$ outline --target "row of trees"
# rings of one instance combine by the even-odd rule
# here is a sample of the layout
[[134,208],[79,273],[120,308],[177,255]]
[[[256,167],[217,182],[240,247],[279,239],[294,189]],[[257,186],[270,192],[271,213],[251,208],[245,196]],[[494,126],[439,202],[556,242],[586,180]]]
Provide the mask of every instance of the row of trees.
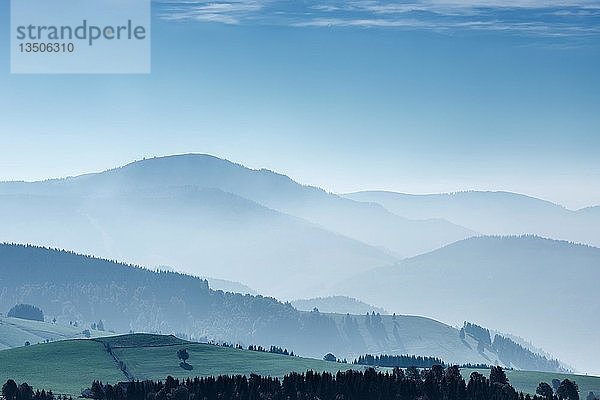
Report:
[[[249,378],[240,375],[188,379],[180,381],[169,376],[165,381],[133,381],[112,385],[94,381],[91,388],[84,391],[86,395],[97,400],[214,400],[221,399],[244,400],[372,400],[390,400],[394,399],[417,400],[579,400],[579,389],[576,383],[568,379],[551,382],[554,387],[544,382],[540,383],[533,397],[528,394],[518,393],[511,385],[502,367],[491,367],[489,378],[477,372],[472,373],[468,382],[463,379],[457,366],[445,368],[436,364],[432,368],[419,370],[413,367],[403,370],[397,367],[390,373],[381,373],[371,369],[361,372],[352,370],[335,374],[308,372],[302,374],[292,373],[281,379],[251,374]],[[2,387],[2,395],[7,400],[57,400],[51,391],[36,391],[26,383],[19,385],[10,378]],[[586,400],[597,400],[591,391]],[[65,397],[58,396],[58,400],[72,400]]]
[[460,368],[473,369],[490,369],[491,367],[491,365],[490,364],[480,363],[465,363],[460,365]]
[[295,356],[294,352],[292,350],[291,352],[286,349],[288,348],[284,348],[277,346],[271,346],[268,349],[261,346],[252,345],[248,345],[248,350],[253,351],[270,353],[275,354],[277,354],[289,356]]
[[[252,351],[268,353],[284,355],[289,356],[296,356],[293,351],[288,351],[288,349],[281,347],[272,345],[268,348],[258,345],[251,345],[253,344],[247,346],[247,350]],[[208,344],[214,345],[222,347],[233,348],[240,350],[242,350],[245,348],[240,344],[234,344],[227,342],[222,342],[208,341]]]
[[402,355],[398,356],[392,355],[375,355],[368,354],[359,357],[352,364],[361,365],[388,367],[395,367],[406,368],[411,367],[426,368],[430,368],[434,365],[445,365],[443,361],[434,357],[426,357],[410,355]]
[[532,396],[517,392],[509,383],[504,370],[500,367],[492,367],[489,378],[477,372],[472,373],[468,382],[463,379],[457,366],[452,366],[447,368],[438,365],[419,371],[416,367],[406,371],[396,367],[391,373],[383,373],[370,369],[363,372],[352,370],[335,374],[308,371],[302,374],[292,373],[281,379],[256,375],[246,376],[224,376],[188,379],[182,381],[169,377],[164,381],[136,381],[113,386],[94,381],[91,391],[94,399],[101,400],[209,400],[225,399],[246,400],[264,399],[273,400],[389,400],[395,399],[412,400],[426,399],[431,400],[579,400],[577,386],[572,382],[566,380],[561,383],[561,390],[551,394],[545,393]]

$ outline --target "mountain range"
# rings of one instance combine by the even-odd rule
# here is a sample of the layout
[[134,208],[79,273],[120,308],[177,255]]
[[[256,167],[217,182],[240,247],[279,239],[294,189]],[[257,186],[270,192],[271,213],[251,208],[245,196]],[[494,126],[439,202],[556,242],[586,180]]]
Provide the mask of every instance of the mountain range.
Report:
[[[425,196],[382,192],[366,192],[338,195],[293,181],[288,177],[265,169],[256,170],[208,155],[190,154],[143,160],[103,172],[37,182],[0,182],[0,241],[33,244],[69,250],[156,269],[165,264],[191,275],[215,277],[212,287],[247,293],[259,293],[285,300],[343,295],[357,298],[399,314],[426,315],[459,327],[466,318],[525,338],[584,371],[597,371],[600,345],[592,333],[597,331],[598,297],[598,248],[529,236],[492,237],[480,235],[534,235],[598,245],[600,207],[572,210],[535,198],[507,192],[466,192]],[[150,321],[142,310],[152,310],[156,300],[143,289],[137,303],[128,306],[136,311],[122,316],[119,327],[161,331],[163,327],[196,336],[205,330],[218,339],[249,339],[247,320],[234,329],[216,316],[204,325],[179,323],[175,316],[195,321],[206,303],[185,305],[183,314],[161,314]],[[403,343],[368,340],[357,348],[375,351],[411,349]],[[42,281],[13,292],[6,306],[40,288],[54,290]],[[68,287],[55,315],[70,315],[69,295],[80,296],[74,287]],[[97,293],[94,302],[125,295],[112,292],[112,286]],[[234,309],[221,309],[227,319],[238,314]],[[393,338],[393,325],[383,315],[384,324]],[[241,282],[244,286],[219,285],[219,281]],[[296,322],[288,326],[294,333],[300,329]],[[85,314],[95,315],[92,301]],[[332,315],[333,326],[345,323]],[[291,305],[281,313],[297,312]],[[176,296],[164,302],[180,302]],[[333,342],[345,343],[333,334]],[[295,347],[304,348],[300,338]],[[293,317],[295,322],[309,317]],[[7,293],[3,284],[0,293]]]
[[[29,243],[58,248],[72,249],[81,252],[143,265],[176,265],[181,270],[191,273],[242,282],[262,293],[280,296],[298,296],[327,290],[327,283],[337,277],[366,271],[373,267],[396,262],[394,257],[374,247],[327,230],[309,222],[265,207],[236,195],[216,189],[204,189],[185,187],[163,192],[63,197],[52,195],[16,195],[0,196],[0,214],[3,224],[0,240],[7,242]],[[281,277],[296,281],[295,285],[285,284]],[[272,274],[277,269],[282,275]]]
[[[266,170],[252,170],[228,161],[205,155],[184,155],[144,160],[101,173],[33,183],[11,182],[0,184],[0,217],[3,222],[0,241],[29,243],[72,250],[144,265],[174,265],[186,272],[245,283],[261,293],[287,298],[327,295],[332,281],[377,267],[392,264],[403,256],[416,255],[470,236],[472,231],[442,220],[411,220],[397,216],[381,206],[349,200],[314,187],[301,185],[282,175]],[[295,285],[280,285],[273,270],[294,281]]]
[[345,198],[381,205],[393,213],[408,218],[420,219],[437,218],[446,220],[486,235],[513,235],[532,234],[544,237],[575,242],[600,247],[600,206],[590,207],[578,210],[571,210],[557,204],[533,197],[515,193],[498,191],[494,192],[469,191],[441,194],[417,195],[380,191],[365,191],[344,195]]

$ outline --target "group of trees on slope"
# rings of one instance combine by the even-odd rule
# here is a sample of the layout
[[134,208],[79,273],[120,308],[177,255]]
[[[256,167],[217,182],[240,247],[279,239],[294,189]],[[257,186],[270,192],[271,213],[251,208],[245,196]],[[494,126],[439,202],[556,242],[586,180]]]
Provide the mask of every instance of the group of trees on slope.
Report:
[[549,359],[544,356],[535,353],[525,348],[511,339],[497,334],[494,337],[492,346],[502,362],[507,365],[516,365],[518,368],[539,371],[561,371],[568,372],[560,364],[558,360],[553,359]]
[[511,339],[498,334],[495,334],[492,342],[490,330],[470,322],[465,322],[459,333],[460,337],[464,340],[467,334],[476,340],[478,344],[478,351],[482,352],[486,348],[495,352],[498,356],[501,362],[508,366],[515,366],[521,369],[552,372],[568,372],[563,368],[558,360],[553,359],[549,359],[542,355],[533,352],[517,343]]
[[7,315],[8,317],[17,318],[36,321],[44,321],[44,315],[43,311],[39,308],[35,306],[27,304],[18,304],[13,307],[8,311]]

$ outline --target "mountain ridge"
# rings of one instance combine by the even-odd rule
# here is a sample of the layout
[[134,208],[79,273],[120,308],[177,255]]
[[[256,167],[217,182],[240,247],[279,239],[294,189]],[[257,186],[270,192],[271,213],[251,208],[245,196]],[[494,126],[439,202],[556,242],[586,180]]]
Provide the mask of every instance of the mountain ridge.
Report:
[[[381,305],[391,311],[402,312],[407,308],[418,314],[427,315],[454,324],[459,324],[464,313],[488,327],[527,338],[571,365],[591,371],[596,371],[600,345],[599,338],[592,333],[600,329],[599,321],[593,316],[599,313],[598,284],[600,280],[600,249],[592,246],[529,236],[497,237],[483,236],[466,239],[429,253],[400,261],[394,266],[377,268],[349,279],[336,287],[338,292],[357,295],[369,302]],[[444,308],[439,307],[443,298]],[[560,323],[552,323],[557,317]],[[529,305],[525,310],[523,304]]]
[[[161,190],[140,191],[87,197],[47,195],[0,195],[0,213],[5,229],[0,235],[0,240],[10,242],[22,242],[61,248],[68,248],[84,253],[146,265],[175,265],[187,272],[198,275],[209,275],[217,279],[240,280],[262,293],[293,296],[326,292],[326,283],[333,277],[395,262],[396,258],[372,246],[324,229],[309,221],[268,208],[251,200],[217,189],[201,189],[194,187],[180,187]],[[306,274],[308,270],[319,272],[299,281],[299,285],[289,288],[276,284],[277,276],[270,272],[276,268],[292,277]]]
[[600,214],[591,207],[578,210],[572,210],[550,201],[523,194],[503,191],[466,191],[450,193],[416,195],[385,191],[364,191],[344,195],[344,197],[359,201],[380,204],[395,214],[410,218],[417,218],[421,219],[431,217],[442,218],[485,235],[516,235],[531,234],[549,238],[587,244],[600,248]]

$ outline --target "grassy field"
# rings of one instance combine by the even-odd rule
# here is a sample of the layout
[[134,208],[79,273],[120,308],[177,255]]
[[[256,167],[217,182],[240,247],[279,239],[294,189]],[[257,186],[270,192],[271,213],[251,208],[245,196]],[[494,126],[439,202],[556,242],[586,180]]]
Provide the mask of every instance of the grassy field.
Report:
[[[20,383],[25,381],[36,388],[50,389],[57,393],[79,395],[82,389],[89,387],[94,379],[114,383],[127,380],[126,376],[120,371],[114,358],[125,363],[129,374],[135,379],[164,379],[168,374],[178,378],[227,374],[247,374],[254,373],[263,375],[282,376],[292,371],[302,372],[308,370],[336,372],[352,366],[313,359],[293,357],[186,342],[171,336],[137,334],[84,340],[68,340],[0,351],[0,383],[12,378]],[[596,377],[521,371],[507,371],[510,381],[517,390],[533,393],[539,382],[544,381],[550,383],[554,377],[561,380],[567,377],[579,383],[582,399],[591,391],[600,394],[600,377]],[[186,349],[190,356],[188,362],[194,369],[188,370],[181,368],[177,355],[178,349]],[[462,372],[466,380],[474,370],[465,369]],[[107,352],[105,343],[110,343],[113,355]],[[481,374],[490,375],[488,370],[478,370]]]
[[[265,375],[281,376],[293,371],[302,372],[308,370],[336,372],[351,366],[318,360],[227,348],[205,344],[191,343],[169,336],[137,334],[114,337],[99,338],[91,340],[68,340],[0,351],[0,383],[12,378],[20,383],[25,381],[36,388],[50,389],[57,393],[79,395],[82,389],[89,387],[94,379],[115,383],[127,380],[110,354],[106,351],[104,343],[110,343],[114,355],[126,364],[130,374],[135,379],[163,379],[168,375],[179,377],[189,377],[225,374],[246,374],[255,373]],[[194,369],[190,370],[181,369],[176,351],[184,347],[190,355],[188,362]]]
[[[552,379],[557,379],[562,380],[566,378],[574,381],[578,384],[580,391],[580,398],[584,399],[590,391],[600,395],[600,377],[581,375],[576,375],[556,373],[525,371],[507,370],[506,372],[510,383],[518,390],[527,393],[534,394],[537,387],[540,382],[545,382],[552,385]],[[489,376],[489,370],[463,369],[461,372],[466,381],[472,372],[476,371],[486,376]]]
[[[336,372],[341,369],[347,369],[351,366],[318,360],[234,349],[204,344],[183,344],[185,345],[167,346],[150,348],[144,347],[122,348],[113,349],[113,353],[127,364],[129,370],[136,379],[164,379],[168,374],[176,377],[224,375],[255,373],[263,375],[282,376],[292,371],[304,371],[309,370]],[[188,362],[194,369],[187,371],[180,367],[176,354],[177,350],[182,348],[186,349],[190,356]]]
[[[83,332],[84,328],[80,327],[79,328],[67,325],[55,324],[44,322],[4,317],[0,316],[0,350],[23,346],[27,340],[32,344],[44,343],[46,340],[51,341],[80,338],[84,337]],[[108,333],[106,332],[94,331],[90,331],[92,337],[99,337]]]
[[35,388],[51,389],[56,393],[79,395],[84,387],[89,387],[94,378],[110,382],[116,382],[126,380],[110,355],[105,351],[102,343],[89,340],[69,340],[0,351],[0,382],[4,382],[10,378],[20,383],[27,382]]

